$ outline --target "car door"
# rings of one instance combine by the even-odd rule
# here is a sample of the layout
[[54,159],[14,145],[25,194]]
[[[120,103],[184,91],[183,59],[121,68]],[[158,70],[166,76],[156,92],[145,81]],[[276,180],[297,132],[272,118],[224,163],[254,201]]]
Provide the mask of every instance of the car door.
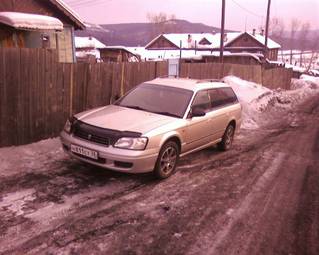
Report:
[[218,88],[214,89],[210,89],[209,91],[209,95],[211,102],[212,106],[212,110],[209,113],[209,120],[210,118],[209,125],[210,128],[213,132],[213,140],[216,140],[222,137],[228,124],[229,118],[229,112],[228,107],[231,102],[229,102],[229,99],[227,93],[225,93],[224,88]]
[[[211,134],[210,126],[208,118],[206,113],[206,116],[194,117],[189,116],[187,120],[187,126],[185,152],[195,149],[201,146],[206,144],[210,141],[212,133]],[[191,109],[198,108],[203,109],[207,114],[211,109],[211,105],[208,93],[208,90],[203,90],[198,92],[195,96],[192,104]]]

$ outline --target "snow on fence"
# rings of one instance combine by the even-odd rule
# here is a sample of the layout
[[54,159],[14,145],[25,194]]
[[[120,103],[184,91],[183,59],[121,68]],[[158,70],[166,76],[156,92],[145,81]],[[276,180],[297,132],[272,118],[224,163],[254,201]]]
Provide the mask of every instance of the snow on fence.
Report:
[[[121,95],[141,82],[162,76],[166,76],[168,72],[168,62],[115,63],[99,63],[95,64],[83,63],[58,63],[56,51],[41,49],[8,49],[0,48],[0,147],[25,144],[58,135],[68,117],[73,114],[91,108],[109,104],[117,96]],[[181,76],[195,78],[220,78],[227,75],[234,75],[258,83],[266,82],[272,88],[282,87],[288,89],[290,85],[290,78],[286,70],[262,70],[260,66],[252,66],[206,63],[208,64],[183,64],[181,68]]]
[[266,87],[273,89],[279,88],[286,89],[290,89],[291,80],[293,73],[292,69],[288,69],[281,67],[277,67],[268,69],[260,65],[251,65],[231,64],[227,63],[223,64],[217,63],[184,63],[181,67],[181,76],[199,79],[219,79],[229,75],[240,77],[242,79],[260,84],[262,84]]

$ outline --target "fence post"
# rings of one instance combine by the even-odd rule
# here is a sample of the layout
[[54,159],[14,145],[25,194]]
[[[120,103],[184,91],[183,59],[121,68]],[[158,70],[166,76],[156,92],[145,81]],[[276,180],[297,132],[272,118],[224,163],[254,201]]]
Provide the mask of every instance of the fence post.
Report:
[[124,78],[125,64],[126,63],[122,62],[121,78],[120,96],[123,96],[124,94]]
[[69,115],[71,116],[73,113],[73,84],[74,86],[73,81],[73,64],[71,64],[70,73],[70,111]]

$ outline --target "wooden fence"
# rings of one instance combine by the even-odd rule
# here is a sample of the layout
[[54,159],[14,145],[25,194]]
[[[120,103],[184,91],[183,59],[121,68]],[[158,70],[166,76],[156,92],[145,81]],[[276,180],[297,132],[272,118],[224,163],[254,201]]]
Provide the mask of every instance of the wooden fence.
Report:
[[30,143],[42,139],[57,136],[69,115],[88,109],[109,104],[115,97],[121,95],[131,88],[142,82],[161,76],[167,75],[167,63],[163,62],[159,63],[153,62],[113,64],[104,63],[94,64],[79,63],[75,64],[57,63],[56,58],[56,52],[51,50],[31,49],[0,49],[0,147]]
[[[83,63],[69,64],[57,62],[57,54],[54,50],[32,49],[0,49],[0,147],[5,146],[26,144],[58,135],[68,117],[73,114],[91,108],[109,104],[117,96],[123,95],[127,91],[141,82],[168,75],[168,64],[164,62],[118,63],[103,63],[93,64]],[[181,68],[182,77],[201,78],[219,78],[229,75],[235,75],[247,80],[264,83],[273,88],[279,85],[283,88],[289,88],[289,73],[285,70],[264,70],[259,66],[249,66],[225,64],[183,64]]]
[[188,77],[198,79],[220,79],[226,76],[231,75],[239,77],[242,79],[254,82],[265,86],[272,89],[281,88],[286,89],[290,89],[292,75],[292,69],[287,69],[280,67],[272,68],[268,69],[260,65],[247,65],[231,64],[209,63],[184,63],[181,67],[181,77]]

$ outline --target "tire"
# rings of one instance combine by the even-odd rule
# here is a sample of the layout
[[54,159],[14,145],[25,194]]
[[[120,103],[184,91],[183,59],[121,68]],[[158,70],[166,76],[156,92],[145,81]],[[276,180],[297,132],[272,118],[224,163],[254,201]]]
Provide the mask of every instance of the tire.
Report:
[[154,172],[155,176],[159,179],[164,179],[168,177],[173,174],[176,168],[179,158],[179,148],[175,141],[167,141],[162,147],[155,165]]
[[235,130],[234,126],[231,124],[229,125],[228,125],[222,138],[222,140],[219,144],[218,142],[218,149],[224,151],[226,151],[230,149],[231,148],[234,136]]

